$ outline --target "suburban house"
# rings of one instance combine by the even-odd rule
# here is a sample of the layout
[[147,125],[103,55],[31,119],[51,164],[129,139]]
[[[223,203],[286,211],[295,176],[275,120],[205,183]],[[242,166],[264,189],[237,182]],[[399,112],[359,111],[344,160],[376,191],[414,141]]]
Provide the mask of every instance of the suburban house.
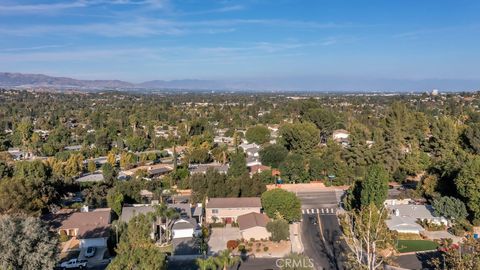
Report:
[[250,148],[247,148],[245,151],[248,157],[259,157],[259,153],[260,149],[259,147],[254,147]]
[[266,226],[270,219],[264,214],[254,212],[238,216],[237,220],[242,238],[248,240],[252,238],[256,240],[267,239],[271,236],[271,233],[267,231]]
[[212,163],[204,164],[191,165],[189,168],[190,173],[193,174],[197,173],[201,173],[205,174],[208,169],[211,168],[212,168],[222,174],[227,174],[229,167],[229,165],[227,164],[215,163],[216,162]]
[[64,150],[69,151],[80,151],[82,149],[82,145],[71,145],[73,146],[68,146],[64,147]]
[[247,167],[249,167],[257,165],[262,165],[261,161],[260,161],[259,157],[249,156],[246,159],[246,163]]
[[214,143],[221,144],[225,144],[229,145],[233,144],[233,139],[232,137],[220,136],[215,136],[214,139]]
[[243,143],[239,145],[240,149],[241,147],[244,152],[247,152],[247,149],[259,149],[259,145],[258,145],[254,143],[249,144],[247,143]]
[[56,213],[49,215],[46,219],[55,230],[60,234],[65,234],[78,240],[80,249],[85,249],[92,246],[97,247],[107,247],[107,240],[110,234],[111,214],[111,209],[109,208],[96,209],[91,211],[86,207],[83,212],[76,212],[69,209],[63,209]]
[[386,224],[390,230],[399,232],[400,233],[410,233],[419,234],[425,230],[422,226],[417,223],[417,220],[421,220],[430,222],[434,224],[444,225],[448,225],[447,219],[443,217],[437,217],[433,216],[433,209],[431,205],[424,205],[406,204],[404,200],[386,205],[386,206],[389,211],[389,219],[386,220]]
[[129,170],[123,171],[121,172],[125,175],[129,177],[133,176],[137,171],[142,170],[146,171],[148,177],[151,178],[160,178],[174,170],[173,169],[173,166],[168,164],[153,164],[155,165],[141,166]]
[[34,156],[31,152],[27,152],[23,151],[18,148],[10,148],[6,151],[12,156],[13,160],[17,161],[22,160],[30,159],[34,157]]
[[248,168],[250,175],[252,175],[256,173],[260,173],[264,171],[268,171],[271,170],[271,167],[263,165],[251,165],[253,166],[248,166]]
[[76,179],[75,178],[75,182],[80,182],[78,183],[87,182],[102,182],[104,181],[104,177],[102,173],[95,173],[93,174],[88,174],[80,177]]
[[332,136],[334,141],[343,145],[343,146],[347,146],[349,143],[349,139],[350,133],[347,131],[343,129],[340,129],[333,131]]
[[173,239],[182,238],[192,238],[195,234],[196,230],[197,231],[198,227],[197,223],[195,219],[190,218],[188,219],[179,219],[175,221],[172,227],[172,235]]
[[239,216],[250,213],[260,213],[262,207],[260,198],[256,197],[242,197],[240,198],[213,198],[209,199],[206,205],[206,222],[210,223],[221,222],[229,223],[236,222]]

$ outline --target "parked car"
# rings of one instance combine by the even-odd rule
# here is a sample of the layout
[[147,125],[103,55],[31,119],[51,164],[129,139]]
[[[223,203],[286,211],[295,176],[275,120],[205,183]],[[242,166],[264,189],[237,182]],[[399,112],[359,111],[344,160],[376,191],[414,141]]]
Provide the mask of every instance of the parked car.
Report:
[[88,247],[84,255],[84,257],[89,258],[93,257],[95,255],[96,251],[96,247],[95,247],[89,246],[91,247]]
[[82,269],[86,269],[87,265],[87,260],[79,260],[76,258],[75,258],[68,261],[66,261],[60,264],[60,268],[63,269],[73,269],[77,268]]

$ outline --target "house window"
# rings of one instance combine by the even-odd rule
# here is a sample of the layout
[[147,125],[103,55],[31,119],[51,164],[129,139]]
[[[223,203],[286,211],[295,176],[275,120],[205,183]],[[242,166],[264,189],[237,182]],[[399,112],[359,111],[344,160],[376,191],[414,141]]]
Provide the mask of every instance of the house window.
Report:
[[218,209],[212,209],[212,214],[218,214]]

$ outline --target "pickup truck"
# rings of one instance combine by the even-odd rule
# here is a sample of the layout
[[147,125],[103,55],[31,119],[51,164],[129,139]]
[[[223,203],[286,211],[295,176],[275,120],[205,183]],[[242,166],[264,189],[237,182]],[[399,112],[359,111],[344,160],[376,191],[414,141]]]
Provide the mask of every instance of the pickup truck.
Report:
[[87,266],[87,260],[79,260],[75,258],[68,261],[66,261],[60,264],[60,268],[63,269],[85,269]]

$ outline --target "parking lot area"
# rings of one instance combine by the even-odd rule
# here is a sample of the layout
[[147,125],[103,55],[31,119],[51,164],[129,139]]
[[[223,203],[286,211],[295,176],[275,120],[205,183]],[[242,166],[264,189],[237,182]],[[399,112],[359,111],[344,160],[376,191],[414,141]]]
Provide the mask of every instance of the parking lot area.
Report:
[[212,228],[211,237],[210,235],[209,244],[209,250],[211,254],[217,253],[218,252],[227,248],[226,245],[227,241],[241,239],[241,236],[240,231],[238,227],[227,227],[223,228]]

